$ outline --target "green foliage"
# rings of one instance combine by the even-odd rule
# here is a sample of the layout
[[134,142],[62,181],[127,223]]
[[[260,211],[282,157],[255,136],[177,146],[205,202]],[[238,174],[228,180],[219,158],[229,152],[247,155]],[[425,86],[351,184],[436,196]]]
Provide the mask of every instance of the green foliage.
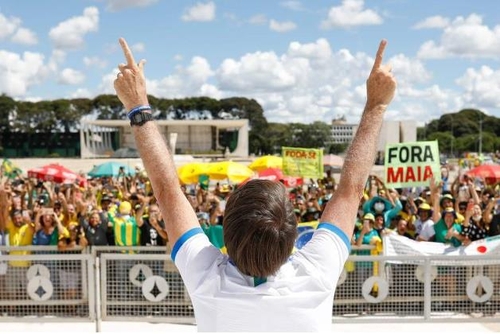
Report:
[[480,141],[482,144],[481,152],[493,152],[500,149],[500,141],[498,138],[500,135],[500,119],[487,115],[481,111],[476,109],[464,109],[458,112],[443,115],[439,118],[428,123],[425,127],[417,129],[417,136],[418,140],[429,140],[438,139],[441,152],[449,152],[455,155],[459,155],[465,152],[479,152],[480,148]]

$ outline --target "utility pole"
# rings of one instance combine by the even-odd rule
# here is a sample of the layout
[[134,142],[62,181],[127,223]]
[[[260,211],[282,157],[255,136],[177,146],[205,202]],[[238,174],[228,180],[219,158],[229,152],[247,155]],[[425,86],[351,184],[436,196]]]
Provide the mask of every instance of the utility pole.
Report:
[[482,155],[482,124],[483,122],[481,114],[480,113],[479,128],[479,155],[480,159]]

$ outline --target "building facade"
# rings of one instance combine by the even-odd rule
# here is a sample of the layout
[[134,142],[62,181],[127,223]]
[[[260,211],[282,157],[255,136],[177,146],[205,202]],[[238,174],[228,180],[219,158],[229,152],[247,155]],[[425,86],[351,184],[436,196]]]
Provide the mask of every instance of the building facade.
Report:
[[[417,141],[417,121],[384,121],[382,127],[377,148],[378,151],[385,151],[386,144],[400,143],[407,142]],[[340,119],[336,119],[332,121],[332,142],[336,144],[349,144],[352,140],[358,129],[358,124],[348,123],[345,121],[345,117]]]
[[[226,150],[225,157],[248,157],[249,151],[249,126],[248,119],[235,119],[231,120],[211,119],[209,120],[155,120],[159,130],[173,151],[178,154],[207,155],[214,154],[218,151],[221,155],[225,147],[220,144],[221,133],[226,132],[233,134],[230,145],[231,150]],[[110,156],[118,149],[123,148],[136,149],[136,143],[128,120],[86,120],[82,119],[80,132],[81,158],[90,158]]]

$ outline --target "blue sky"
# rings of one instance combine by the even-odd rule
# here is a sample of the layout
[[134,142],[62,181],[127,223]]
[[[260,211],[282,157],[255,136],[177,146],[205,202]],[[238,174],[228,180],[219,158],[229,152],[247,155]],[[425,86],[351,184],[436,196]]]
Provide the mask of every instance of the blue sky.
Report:
[[397,94],[386,115],[387,120],[415,120],[420,124],[464,108],[476,108],[500,118],[500,4],[490,0],[364,0],[278,1],[260,0],[248,1],[226,0],[199,1],[161,0],[41,0],[33,1],[3,0],[0,5],[0,92],[19,100],[50,100],[60,98],[92,97],[104,93],[114,93],[112,84],[117,72],[117,65],[124,60],[116,40],[125,37],[134,50],[136,59],[147,59],[146,72],[149,93],[158,97],[171,98],[206,96],[218,99],[235,96],[256,99],[262,106],[269,122],[309,122],[317,120],[327,122],[344,115],[351,122],[359,121],[366,97],[365,81],[371,67],[379,41],[384,38],[389,41],[384,60],[391,64],[398,83]]

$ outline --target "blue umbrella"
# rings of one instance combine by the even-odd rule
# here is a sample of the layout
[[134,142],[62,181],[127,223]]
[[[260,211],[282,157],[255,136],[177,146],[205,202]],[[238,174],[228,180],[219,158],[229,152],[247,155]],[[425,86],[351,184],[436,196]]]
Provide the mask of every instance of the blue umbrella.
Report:
[[125,175],[130,176],[135,175],[135,170],[127,165],[120,162],[111,161],[93,167],[93,168],[88,174],[89,176],[94,177],[115,177],[119,176],[120,167],[124,168]]

